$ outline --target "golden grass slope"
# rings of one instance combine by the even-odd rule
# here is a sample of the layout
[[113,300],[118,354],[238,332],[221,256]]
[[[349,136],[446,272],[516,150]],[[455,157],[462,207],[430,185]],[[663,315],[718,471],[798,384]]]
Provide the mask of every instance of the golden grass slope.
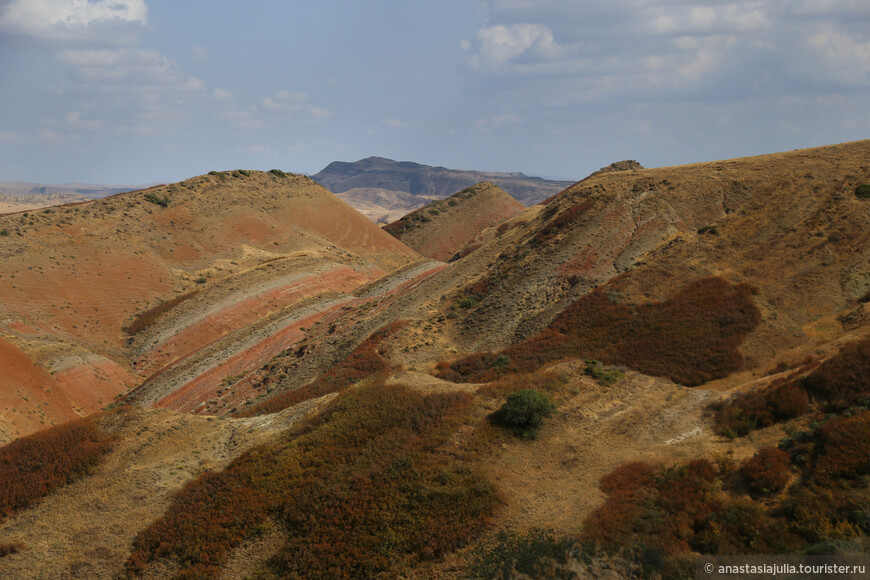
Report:
[[440,261],[447,261],[466,245],[474,243],[484,229],[496,226],[524,210],[525,206],[516,200],[499,187],[489,182],[482,182],[463,190],[443,200],[435,201],[424,207],[415,211],[384,227],[385,230],[421,254]]
[[481,350],[499,349],[538,332],[571,303],[600,285],[613,302],[639,304],[665,300],[696,279],[717,275],[732,283],[749,283],[760,290],[754,300],[762,315],[762,322],[741,347],[749,368],[759,368],[784,350],[831,340],[845,331],[837,316],[848,316],[870,287],[870,202],[855,195],[857,185],[870,182],[870,140],[792,152],[685,166],[610,173],[592,177],[564,192],[543,209],[533,208],[513,220],[515,226],[442,273],[464,287],[444,297],[443,307],[456,315],[452,336],[462,349]]

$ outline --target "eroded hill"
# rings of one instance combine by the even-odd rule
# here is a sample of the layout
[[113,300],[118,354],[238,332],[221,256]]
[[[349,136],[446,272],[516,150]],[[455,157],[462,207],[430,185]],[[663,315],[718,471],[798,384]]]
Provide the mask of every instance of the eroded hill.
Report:
[[494,184],[483,182],[458,192],[443,200],[433,202],[384,227],[386,231],[422,255],[441,261],[448,261],[466,246],[481,245],[478,237],[485,229],[497,226],[525,209],[523,205]]
[[15,377],[5,373],[0,398],[0,429],[5,440],[72,415],[94,411],[172,362],[192,354],[222,335],[237,331],[267,315],[325,293],[344,293],[420,257],[308,178],[287,174],[238,171],[210,174],[179,183],[80,204],[0,216],[0,252],[4,267],[0,277],[0,356],[18,369]]
[[[359,285],[303,251],[189,284],[171,306],[123,322],[142,321],[126,352],[149,377],[126,398],[135,405],[98,419],[115,446],[74,482],[11,512],[0,529],[1,574],[34,569],[47,576],[132,577],[347,577],[491,578],[507,570],[533,577],[638,577],[694,575],[696,554],[832,551],[866,553],[866,481],[870,458],[858,444],[869,436],[870,324],[866,311],[870,287],[870,195],[870,141],[765,156],[651,170],[636,168],[591,176],[543,205],[523,210],[481,238],[481,248],[448,265],[398,252],[406,264]],[[508,396],[531,387],[557,404],[535,439],[520,439],[494,415]],[[313,291],[293,304],[282,302],[279,279],[294,289],[317,286],[334,275],[349,285],[342,291]],[[341,248],[331,262],[357,272]],[[206,343],[224,324],[235,328]],[[73,505],[72,525],[58,526]],[[187,343],[202,347],[185,355]]]

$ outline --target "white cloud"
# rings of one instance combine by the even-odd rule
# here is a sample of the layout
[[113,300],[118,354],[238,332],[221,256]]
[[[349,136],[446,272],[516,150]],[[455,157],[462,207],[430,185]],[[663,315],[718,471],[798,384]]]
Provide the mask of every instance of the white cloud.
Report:
[[408,123],[397,118],[391,118],[384,121],[384,125],[391,128],[403,128],[410,127]]
[[262,100],[261,105],[262,110],[268,113],[284,114],[289,113],[295,113],[304,110],[304,104],[308,99],[308,95],[303,92],[298,92],[282,91],[271,97],[267,97]]
[[45,39],[65,39],[94,36],[94,28],[108,25],[129,24],[143,25],[147,23],[148,8],[144,0],[12,0],[0,12],[0,30]]
[[476,129],[488,133],[506,124],[520,123],[522,120],[516,113],[508,113],[506,114],[493,116],[480,119],[474,123],[474,128]]
[[310,98],[308,94],[301,92],[282,91],[272,96],[262,98],[259,105],[243,108],[232,105],[233,95],[227,91],[216,89],[212,94],[213,99],[223,104],[224,108],[218,113],[218,117],[235,128],[246,130],[259,130],[278,123],[309,121],[318,121],[333,117],[332,112],[327,109],[310,104]]
[[474,69],[497,70],[505,68],[508,63],[524,55],[544,60],[550,60],[559,58],[565,55],[566,51],[555,40],[553,34],[547,27],[540,24],[521,23],[508,26],[501,25],[487,26],[480,29],[477,34],[478,47],[477,52],[469,56],[469,63]]
[[234,97],[232,92],[219,88],[215,88],[212,93],[212,99],[219,102],[228,102],[232,101]]
[[307,111],[309,115],[312,119],[319,120],[325,119],[333,117],[333,113],[327,109],[321,107],[313,106],[308,106]]
[[93,87],[108,91],[165,91],[182,92],[201,91],[205,89],[204,83],[199,79],[183,72],[168,58],[156,51],[134,48],[121,49],[69,49],[61,51],[57,58],[60,63],[72,67],[80,81]]
[[95,130],[103,128],[103,122],[98,119],[82,119],[82,116],[80,112],[68,112],[65,117],[68,124],[74,128],[86,130]]
[[12,132],[0,132],[0,144],[23,144],[32,142],[32,138],[29,136],[24,134]]
[[207,61],[209,59],[210,55],[209,51],[205,47],[197,45],[193,49],[193,56],[196,61],[203,62]]

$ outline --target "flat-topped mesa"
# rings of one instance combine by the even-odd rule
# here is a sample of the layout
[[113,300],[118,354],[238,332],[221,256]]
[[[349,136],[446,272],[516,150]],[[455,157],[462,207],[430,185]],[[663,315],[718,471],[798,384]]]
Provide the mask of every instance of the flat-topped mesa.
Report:
[[491,182],[481,182],[442,200],[435,201],[384,227],[385,230],[422,255],[441,261],[447,261],[468,244],[474,244],[478,237],[485,229],[496,226],[524,210],[525,206]]

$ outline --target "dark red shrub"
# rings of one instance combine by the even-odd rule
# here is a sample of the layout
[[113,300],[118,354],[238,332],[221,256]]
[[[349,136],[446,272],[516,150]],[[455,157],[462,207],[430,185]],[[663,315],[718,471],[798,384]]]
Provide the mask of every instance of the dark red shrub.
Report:
[[16,512],[30,507],[60,487],[71,483],[87,475],[113,447],[113,438],[103,433],[92,416],[49,428],[18,439],[0,448],[0,522]]
[[837,409],[844,409],[854,404],[865,401],[870,400],[870,336],[858,342],[843,346],[837,355],[822,364],[805,379],[804,386],[812,395],[828,403],[830,407]]
[[[531,372],[544,365],[564,358],[579,357],[599,360],[607,364],[628,366],[651,375],[667,377],[679,383],[692,386],[726,376],[742,367],[742,357],[737,348],[745,337],[760,322],[760,315],[751,298],[754,288],[745,284],[732,285],[720,278],[712,277],[693,282],[667,301],[650,304],[631,304],[614,301],[607,288],[600,288],[579,299],[563,311],[549,327],[533,338],[516,344],[503,351],[511,361],[510,372]],[[498,376],[488,365],[498,355],[477,353],[453,363],[450,368],[466,382],[482,382]],[[441,378],[454,380],[447,372]]]
[[755,495],[767,495],[781,491],[788,483],[792,476],[789,454],[775,447],[768,447],[761,450],[752,458],[746,461],[741,467],[739,472],[748,489]]
[[852,416],[841,416],[825,423],[816,431],[816,436],[820,445],[819,453],[816,463],[816,473],[824,477],[853,478],[870,473],[870,411],[863,411]]

